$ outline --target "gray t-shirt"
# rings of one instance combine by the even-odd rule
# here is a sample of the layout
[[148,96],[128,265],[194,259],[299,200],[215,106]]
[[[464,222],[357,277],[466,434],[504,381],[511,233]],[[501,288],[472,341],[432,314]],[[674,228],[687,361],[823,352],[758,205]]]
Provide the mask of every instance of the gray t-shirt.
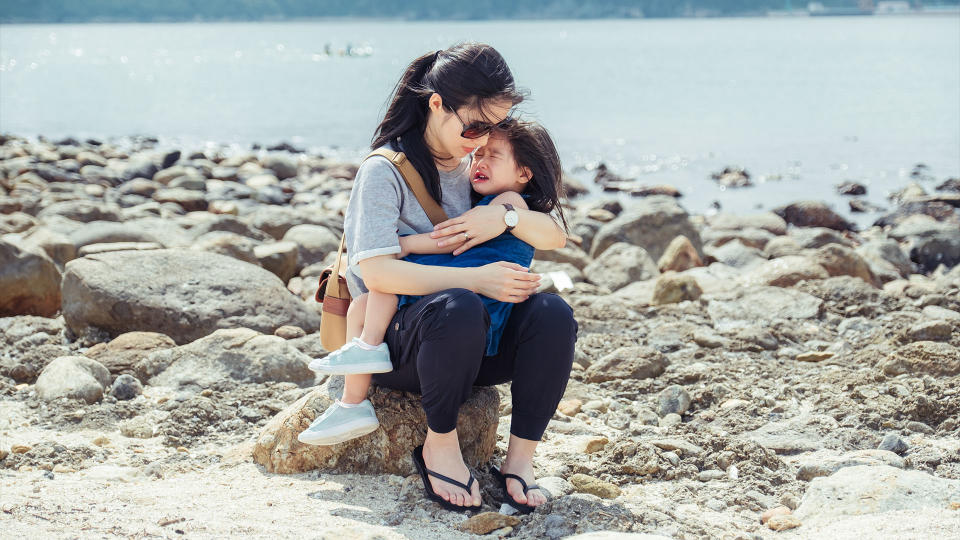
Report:
[[[344,229],[349,264],[346,276],[349,291],[354,298],[368,291],[363,282],[357,264],[362,260],[377,256],[400,254],[399,235],[433,232],[433,225],[398,171],[389,160],[381,156],[374,156],[364,161],[357,172],[345,216]],[[450,172],[439,171],[443,200],[441,205],[449,218],[456,217],[470,209],[471,205],[469,174],[470,156],[466,156],[458,168]]]

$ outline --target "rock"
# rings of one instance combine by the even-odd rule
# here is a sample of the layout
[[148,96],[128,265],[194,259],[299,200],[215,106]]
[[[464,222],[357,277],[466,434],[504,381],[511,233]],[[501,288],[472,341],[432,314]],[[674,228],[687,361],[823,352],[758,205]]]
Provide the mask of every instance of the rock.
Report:
[[892,452],[884,450],[860,450],[845,453],[844,455],[821,457],[816,452],[798,463],[797,479],[808,482],[814,478],[828,476],[843,468],[867,465],[872,466],[884,465],[899,468],[904,468],[905,464],[904,460]]
[[584,375],[584,380],[589,383],[595,383],[618,379],[644,379],[656,377],[663,373],[668,363],[665,356],[660,352],[650,347],[638,346],[631,346],[618,349],[603,357],[588,368]]
[[35,315],[53,317],[61,308],[61,275],[54,262],[41,249],[32,247],[20,242],[11,242],[0,238],[0,317],[15,315]]
[[504,527],[512,527],[520,524],[520,519],[514,516],[510,516],[494,512],[483,512],[469,518],[456,527],[461,531],[479,535],[483,535]]
[[110,386],[110,375],[108,370],[100,363],[81,356],[65,356],[56,359],[44,368],[36,382],[36,390],[39,397],[48,401],[63,397],[83,400],[89,403],[94,403],[101,398],[105,387]]
[[954,222],[952,230],[942,231],[927,237],[916,238],[910,252],[910,259],[918,265],[923,272],[932,272],[941,264],[952,267],[960,263],[960,227]]
[[699,473],[698,478],[699,482],[709,482],[715,480],[719,480],[727,478],[727,474],[723,471],[717,470],[707,470]]
[[674,238],[666,248],[665,252],[659,259],[657,264],[660,272],[672,271],[681,272],[687,269],[704,265],[696,249],[687,237],[681,235]]
[[142,393],[142,385],[138,379],[128,374],[124,374],[119,376],[115,379],[111,388],[111,395],[120,400],[128,400],[134,398]]
[[913,264],[895,239],[883,239],[869,241],[856,248],[856,252],[871,264],[878,264],[882,262],[892,266],[901,277],[908,277],[913,271]]
[[261,266],[275,274],[285,283],[289,281],[296,273],[299,266],[299,247],[295,242],[282,241],[256,246],[253,249],[254,255]]
[[137,416],[120,423],[119,428],[122,435],[126,437],[140,439],[148,439],[154,437],[157,433],[157,428],[154,423],[144,416]]
[[297,326],[283,326],[278,328],[274,333],[277,336],[288,340],[293,339],[297,339],[306,336],[306,332],[302,329]]
[[[166,221],[155,222],[150,220],[137,220],[132,222],[119,223],[100,221],[91,222],[79,227],[72,227],[67,236],[72,242],[76,250],[92,244],[103,244],[124,242],[139,243],[155,243],[168,247],[181,244],[186,245],[188,241],[188,237],[184,230]],[[153,231],[149,230],[150,225],[156,226]]]
[[574,491],[573,485],[565,479],[558,477],[545,477],[537,479],[536,483],[550,494],[548,498],[555,498],[567,495]]
[[748,172],[741,167],[729,166],[722,170],[711,174],[711,178],[717,182],[721,187],[721,189],[729,188],[748,187],[753,185]]
[[[374,387],[369,397],[375,407],[380,424],[379,429],[371,434],[343,443],[331,446],[316,446],[300,443],[296,437],[342,393],[342,377],[332,377],[326,382],[291,405],[270,420],[258,437],[253,450],[254,461],[264,466],[268,472],[285,474],[302,472],[315,469],[342,472],[362,472],[366,474],[392,473],[405,476],[417,473],[411,458],[412,449],[423,442],[426,431],[426,418],[418,395]],[[496,428],[498,423],[499,395],[495,388],[477,386],[460,410],[457,427],[465,463],[470,467],[477,467],[490,459],[496,446]]]
[[857,195],[865,195],[867,192],[866,186],[862,184],[848,181],[836,186],[837,192],[842,195],[856,196]]
[[806,257],[800,256],[785,256],[770,260],[752,268],[743,278],[743,282],[748,285],[767,285],[779,287],[789,287],[803,280],[815,280],[828,278],[829,274],[822,266]]
[[780,236],[772,239],[764,246],[763,255],[765,258],[772,259],[803,254],[803,248],[799,245],[795,239],[789,236]]
[[299,251],[298,266],[303,267],[320,262],[331,252],[336,252],[340,243],[340,235],[323,226],[308,224],[302,224],[291,227],[283,236],[283,241],[296,243]]
[[[271,333],[280,326],[291,324],[313,331],[319,328],[319,315],[304,302],[287,291],[283,283],[269,271],[222,255],[184,250],[159,250],[144,252],[125,251],[98,255],[72,261],[66,267],[63,282],[63,314],[68,325],[78,336],[92,328],[100,328],[114,335],[132,331],[151,330],[165,334],[178,343],[186,343],[207,335],[219,328],[243,327]],[[114,268],[123,268],[124,272],[114,272]]]
[[298,170],[298,157],[283,153],[272,153],[265,156],[260,160],[263,167],[271,170],[279,179],[286,179],[296,177]]
[[598,531],[566,537],[566,540],[672,540],[673,536],[666,536],[653,534],[637,533],[631,533],[608,531]]
[[190,249],[228,256],[238,260],[259,266],[259,260],[255,253],[256,242],[249,238],[234,233],[223,231],[215,231],[204,234],[196,239]]
[[788,514],[772,516],[766,524],[769,528],[775,531],[782,531],[802,526],[801,522],[795,515]]
[[704,449],[692,443],[681,439],[667,438],[657,439],[649,441],[652,445],[664,450],[678,452],[686,456],[696,456],[703,453]]
[[14,454],[23,454],[29,452],[32,448],[32,446],[15,444],[11,446],[10,452]]
[[159,189],[153,194],[152,199],[160,203],[174,203],[178,205],[188,212],[206,210],[208,204],[203,192],[193,190],[180,187],[168,188]]
[[791,509],[785,506],[776,506],[778,507],[771,508],[762,513],[760,519],[762,524],[766,524],[769,520],[775,516],[784,515],[788,515],[792,514]]
[[693,341],[701,347],[708,348],[717,348],[729,345],[729,340],[720,336],[711,330],[702,328],[698,328],[693,335]]
[[676,237],[682,235],[689,239],[699,253],[701,246],[701,241],[698,232],[691,222],[687,213],[671,196],[650,196],[642,199],[626,210],[614,220],[600,227],[591,245],[591,256],[596,258],[615,243],[622,242],[642,247],[654,261],[662,256],[670,242]]
[[691,276],[683,274],[679,274],[671,271],[664,274],[657,278],[653,294],[652,305],[661,305],[696,300],[704,293],[695,279]]
[[873,274],[868,263],[853,250],[847,247],[836,244],[830,244],[817,250],[815,257],[816,262],[825,269],[830,276],[838,276],[845,275],[859,278],[872,285],[879,286],[879,282]]
[[905,470],[885,465],[861,465],[841,469],[828,477],[813,479],[794,515],[805,521],[810,518],[827,519],[845,515],[859,515],[898,511],[920,510],[932,508],[943,509],[952,501],[960,500],[960,481],[940,478],[915,470]]
[[882,450],[892,452],[896,454],[901,455],[909,449],[909,445],[896,433],[887,433],[879,445],[877,450]]
[[933,305],[928,305],[923,308],[922,312],[924,316],[930,319],[938,319],[946,321],[960,321],[960,312]]
[[594,261],[584,269],[584,274],[587,280],[594,284],[603,286],[615,291],[634,282],[647,280],[657,276],[659,272],[654,261],[643,248],[625,243],[617,243],[610,246]]
[[575,474],[568,478],[569,481],[577,492],[590,494],[604,499],[617,498],[621,493],[620,488],[615,485],[584,474]]
[[689,395],[683,387],[678,385],[671,385],[661,391],[658,397],[658,413],[662,416],[673,413],[682,415],[689,410],[691,403],[691,399]]
[[47,221],[54,216],[62,216],[74,221],[87,223],[95,221],[121,221],[121,209],[116,205],[84,200],[69,200],[49,204],[36,215],[42,221]]
[[952,333],[952,326],[949,322],[941,320],[933,320],[931,321],[923,321],[911,326],[907,332],[907,336],[913,341],[950,341]]
[[720,213],[710,218],[709,222],[711,229],[724,230],[740,230],[754,228],[764,229],[775,235],[782,235],[786,234],[787,228],[787,223],[783,218],[771,212],[766,212],[762,213],[749,215],[739,215]]
[[77,255],[81,257],[117,251],[135,250],[142,251],[162,249],[162,245],[155,243],[119,243],[89,244],[79,249]]
[[828,359],[834,356],[834,353],[825,351],[813,351],[799,354],[796,356],[796,360],[802,362],[810,362],[814,363],[823,361]]
[[586,454],[590,454],[602,451],[609,441],[606,437],[594,437],[582,442],[582,447],[579,449]]
[[707,311],[717,328],[749,326],[750,322],[761,321],[765,323],[773,319],[801,320],[818,317],[823,307],[823,300],[796,290],[776,287],[752,287],[714,295],[708,298]]
[[166,335],[153,332],[131,332],[120,335],[108,343],[98,343],[89,348],[84,355],[101,363],[113,374],[131,374],[140,379],[148,378],[146,374],[137,370],[138,365],[153,351],[175,347],[176,343]]
[[564,400],[559,403],[557,409],[563,414],[569,416],[573,416],[580,412],[583,402],[578,399],[572,399],[568,400]]
[[854,226],[832,210],[827,204],[817,201],[800,201],[774,209],[775,213],[784,219],[788,223],[800,227],[824,227],[836,230],[852,230]]
[[576,527],[570,523],[560,514],[550,514],[545,518],[543,523],[544,527],[544,535],[550,540],[556,540],[573,535],[576,531]]
[[718,247],[709,247],[705,248],[705,252],[708,257],[713,260],[735,268],[741,268],[746,269],[751,268],[763,263],[767,260],[762,251],[754,247],[746,246],[739,238],[725,243]]
[[682,423],[682,418],[679,414],[675,413],[670,413],[665,415],[659,419],[657,425],[662,428],[667,428],[678,425]]
[[931,435],[935,433],[935,430],[926,424],[922,422],[916,421],[910,421],[905,425],[906,429],[913,432],[926,434]]
[[534,261],[542,261],[571,264],[581,270],[587,267],[592,261],[587,253],[571,242],[568,242],[566,246],[555,250],[544,251],[540,250],[535,252]]
[[174,387],[191,386],[205,388],[227,379],[256,383],[276,381],[286,381],[304,384],[314,380],[314,374],[307,366],[311,359],[281,337],[261,334],[251,329],[238,328],[218,330],[189,344],[152,353],[145,361],[148,365],[144,370],[150,373],[149,385]]
[[77,249],[67,235],[52,230],[46,227],[38,226],[30,231],[24,238],[24,242],[29,245],[34,246],[42,250],[56,263],[61,266],[77,257]]
[[878,366],[885,375],[892,376],[907,374],[925,374],[948,377],[960,375],[960,351],[949,344],[930,341],[919,341],[899,347],[893,354],[879,361]]

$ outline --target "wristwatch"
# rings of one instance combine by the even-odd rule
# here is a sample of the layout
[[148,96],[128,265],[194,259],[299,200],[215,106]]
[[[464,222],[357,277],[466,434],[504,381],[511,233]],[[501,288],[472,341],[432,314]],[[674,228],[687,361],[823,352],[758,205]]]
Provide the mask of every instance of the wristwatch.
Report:
[[504,216],[504,221],[506,225],[505,232],[510,232],[518,224],[519,220],[519,216],[517,212],[511,204],[506,204],[502,204],[507,210]]

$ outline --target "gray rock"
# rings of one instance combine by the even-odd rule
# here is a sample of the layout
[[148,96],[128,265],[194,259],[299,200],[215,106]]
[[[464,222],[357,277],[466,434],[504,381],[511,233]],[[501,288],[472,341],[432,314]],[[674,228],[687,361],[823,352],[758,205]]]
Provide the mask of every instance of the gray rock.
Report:
[[296,274],[299,263],[299,248],[296,243],[282,241],[261,245],[254,247],[253,253],[261,266],[275,274],[285,283],[289,281]]
[[653,260],[658,260],[663,254],[667,246],[676,236],[683,235],[689,239],[698,252],[703,251],[699,233],[691,222],[687,213],[671,196],[651,196],[643,199],[627,209],[613,221],[605,224],[598,230],[591,247],[591,256],[595,258],[615,243],[623,242],[644,248]]
[[813,479],[794,514],[802,521],[812,518],[825,519],[845,515],[862,515],[893,511],[947,508],[950,502],[960,500],[960,481],[940,478],[918,471],[900,469],[885,465],[845,467],[828,477]]
[[119,428],[122,435],[129,438],[146,439],[151,438],[157,434],[157,426],[145,416],[137,416],[120,423]]
[[895,239],[879,239],[866,242],[855,249],[862,257],[872,264],[876,264],[882,262],[892,266],[901,277],[908,277],[913,271],[913,264]]
[[705,254],[716,261],[727,265],[736,268],[746,269],[761,264],[767,260],[762,251],[754,247],[749,247],[745,245],[738,239],[726,243],[719,247],[709,247],[705,248]]
[[91,328],[100,328],[114,335],[132,331],[156,331],[171,337],[177,343],[187,343],[221,328],[250,328],[268,334],[281,326],[291,324],[312,332],[319,327],[319,316],[301,300],[290,293],[276,276],[265,269],[221,255],[183,250],[125,251],[92,256],[72,261],[67,265],[63,281],[63,313],[69,327],[79,335]]
[[538,478],[536,483],[547,491],[549,492],[550,498],[565,496],[573,492],[575,487],[562,477],[548,477]]
[[245,328],[217,330],[210,335],[183,346],[154,352],[147,358],[155,370],[148,382],[154,386],[187,387],[191,386],[205,388],[226,379],[257,383],[273,381],[287,381],[302,384],[313,380],[314,374],[307,366],[311,359],[281,337],[263,334]]
[[296,243],[299,249],[299,260],[298,264],[301,268],[322,261],[331,252],[337,251],[340,243],[340,235],[326,227],[317,225],[302,224],[291,227],[283,236],[284,241]]
[[747,215],[738,215],[721,213],[710,218],[710,227],[714,229],[722,229],[739,230],[751,228],[757,228],[766,230],[775,235],[782,235],[786,234],[787,228],[787,223],[783,218],[772,212],[764,212],[759,214]]
[[119,400],[127,400],[132,399],[141,394],[143,389],[141,382],[130,374],[122,374],[115,379],[110,392],[112,396]]
[[691,403],[691,398],[685,389],[679,385],[671,385],[660,392],[658,399],[658,412],[662,417],[672,413],[681,415],[689,410]]
[[592,283],[603,286],[615,291],[634,282],[650,279],[658,275],[659,271],[653,259],[643,248],[625,243],[617,243],[610,246],[593,262],[584,269],[584,276]]
[[809,481],[818,477],[828,476],[843,468],[865,465],[875,466],[884,465],[904,469],[904,460],[893,452],[882,449],[876,450],[862,450],[849,452],[839,456],[821,456],[815,453],[799,462],[797,476],[798,480]]
[[121,212],[119,206],[84,200],[71,200],[52,203],[39,212],[37,217],[44,220],[53,216],[62,216],[72,220],[81,222],[104,221],[121,221]]
[[847,247],[852,247],[853,243],[838,232],[828,228],[820,227],[804,227],[791,230],[790,237],[802,248],[815,249],[834,244],[838,244]]
[[800,227],[823,227],[838,230],[844,230],[853,229],[853,225],[831,209],[827,204],[819,201],[800,201],[774,209],[775,213],[784,219],[788,223]]
[[878,447],[878,450],[883,450],[892,452],[896,454],[901,455],[909,449],[909,445],[897,434],[892,432],[886,434]]
[[656,377],[663,373],[668,363],[665,356],[654,348],[639,346],[620,348],[603,357],[588,368],[584,374],[586,382],[594,383],[618,379],[643,379]]
[[750,326],[755,322],[767,323],[774,319],[800,320],[816,318],[823,308],[823,300],[796,290],[777,287],[760,286],[740,289],[703,297],[708,301],[707,311],[717,328]]
[[949,322],[941,320],[934,320],[920,322],[910,327],[907,334],[912,341],[949,341],[952,333],[952,326]]
[[942,264],[949,268],[960,263],[960,228],[954,223],[953,230],[940,232],[932,236],[914,239],[914,244],[910,251],[910,259],[917,263],[921,270],[925,272],[931,272]]
[[929,319],[938,319],[946,321],[960,321],[960,312],[934,305],[928,305],[923,308],[922,312],[924,316]]
[[562,515],[556,514],[550,514],[545,518],[543,523],[545,536],[551,540],[555,540],[573,535],[576,531],[576,527],[568,522]]
[[213,231],[198,237],[190,249],[225,255],[241,261],[259,266],[259,260],[254,251],[257,245],[255,240],[230,232],[222,231]]
[[659,276],[656,281],[651,302],[654,305],[660,305],[697,300],[703,293],[702,289],[694,277],[683,273],[678,273],[670,271]]
[[39,397],[48,401],[64,397],[83,400],[89,403],[94,403],[102,397],[104,388],[110,385],[110,373],[102,364],[81,356],[64,356],[56,359],[44,368],[36,382],[36,390]]

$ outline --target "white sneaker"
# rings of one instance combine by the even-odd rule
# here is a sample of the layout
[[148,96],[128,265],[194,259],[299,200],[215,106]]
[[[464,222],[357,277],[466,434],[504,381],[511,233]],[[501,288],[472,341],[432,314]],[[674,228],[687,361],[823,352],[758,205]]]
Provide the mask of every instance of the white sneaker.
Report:
[[336,375],[383,373],[393,371],[393,366],[390,360],[390,354],[386,343],[382,343],[373,350],[364,349],[358,345],[359,339],[355,338],[325,357],[313,359],[309,364],[309,368],[318,373]]
[[373,407],[369,400],[365,400],[356,406],[348,408],[342,406],[341,400],[336,400],[323,414],[315,419],[309,427],[298,435],[298,439],[301,443],[316,445],[331,445],[350,440],[375,431],[380,426]]

